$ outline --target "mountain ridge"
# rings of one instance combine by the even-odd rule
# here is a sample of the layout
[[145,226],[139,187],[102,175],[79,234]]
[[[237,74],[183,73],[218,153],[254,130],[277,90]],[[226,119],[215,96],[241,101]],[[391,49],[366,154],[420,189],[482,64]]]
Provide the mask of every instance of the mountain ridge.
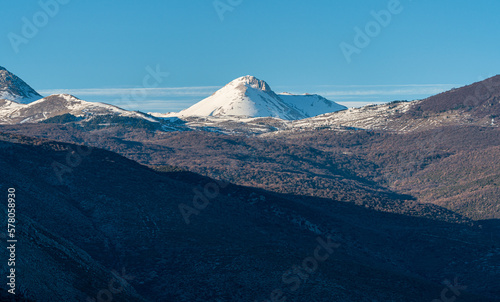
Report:
[[43,98],[43,97],[20,78],[14,74],[10,72],[4,67],[0,66],[0,100],[3,99],[20,103],[27,104],[37,100]]
[[[346,109],[345,107],[316,94],[307,94],[296,95],[288,93],[276,94],[267,83],[249,75],[235,79],[206,98],[188,108],[176,113],[163,114],[159,113],[149,113],[156,117],[181,117],[186,118],[194,116],[221,117],[247,117],[256,118],[261,117],[265,118],[270,117],[286,120],[298,120]],[[31,108],[40,108],[39,103],[49,99],[66,98],[69,103],[68,94],[55,94],[44,98],[21,79],[0,66],[0,122],[4,123],[33,122],[40,122],[48,118],[69,113],[72,109],[58,106],[50,111],[44,110],[27,114],[21,119],[21,112],[29,112]],[[83,106],[97,108],[119,108],[117,106],[96,102],[79,101]],[[120,115],[139,117],[135,113],[125,110],[121,110]],[[81,112],[77,112],[76,116],[80,116]],[[143,115],[139,118],[147,119]],[[23,105],[30,105],[24,108]],[[115,114],[117,110],[112,110]]]
[[[26,105],[0,99],[0,112],[19,113],[10,125],[0,125],[0,174],[4,180],[0,187],[13,186],[19,191],[20,220],[32,220],[38,224],[22,236],[31,240],[23,252],[23,271],[41,262],[67,280],[59,284],[48,283],[44,289],[39,281],[51,277],[44,271],[22,281],[43,301],[52,301],[50,293],[59,291],[66,283],[70,294],[96,294],[103,283],[107,286],[108,270],[124,267],[137,278],[131,281],[130,300],[138,301],[136,294],[154,301],[221,301],[266,299],[276,286],[282,286],[282,274],[314,252],[315,238],[328,235],[341,245],[298,292],[286,292],[290,300],[310,301],[312,297],[328,301],[433,301],[443,289],[442,281],[458,275],[467,288],[459,298],[464,301],[498,301],[500,294],[498,283],[500,254],[499,239],[500,129],[489,121],[496,112],[496,93],[475,95],[486,83],[479,83],[472,88],[451,91],[464,97],[457,104],[444,102],[443,108],[436,108],[432,102],[440,103],[443,95],[411,102],[400,101],[331,113],[300,120],[269,118],[190,117],[176,120],[182,125],[196,119],[200,126],[194,131],[160,131],[156,128],[127,128],[127,123],[112,124],[97,117],[134,113],[109,105],[82,101],[71,95],[53,95]],[[250,87],[239,85],[242,90],[255,89],[258,97],[274,99],[271,88],[264,81],[247,79]],[[37,245],[40,237],[33,236],[42,226],[54,240],[42,240],[46,247],[61,246],[70,252],[51,254]],[[181,204],[196,207],[187,226],[180,208]],[[87,118],[99,126],[85,127],[70,117]],[[233,125],[251,130],[241,135],[229,129]],[[66,258],[85,253],[89,261]],[[55,166],[64,167],[64,177],[58,177]],[[301,95],[322,104],[319,96]],[[101,274],[98,286],[89,283]],[[198,192],[203,192],[205,200],[198,200]],[[273,93],[282,99],[289,95]],[[90,273],[79,268],[93,268]],[[213,188],[222,182],[230,184]],[[471,297],[467,292],[483,296]]]
[[282,94],[276,94],[266,82],[258,79],[253,76],[247,75],[236,79],[227,84],[207,98],[204,99],[188,108],[176,113],[171,113],[170,116],[186,117],[193,116],[216,116],[220,117],[229,116],[256,117],[271,117],[280,118],[286,120],[295,120],[302,119],[316,115],[346,109],[346,107],[326,99],[320,96],[307,94],[302,95]]
[[66,114],[70,114],[76,117],[89,118],[99,115],[115,115],[143,119],[150,122],[159,123],[156,119],[139,112],[125,110],[113,105],[96,102],[89,102],[79,99],[74,96],[67,94],[55,94],[35,101],[28,104],[21,104],[11,101],[0,102],[0,122],[7,124],[11,124],[24,123],[28,122],[33,123],[41,122],[48,119]]

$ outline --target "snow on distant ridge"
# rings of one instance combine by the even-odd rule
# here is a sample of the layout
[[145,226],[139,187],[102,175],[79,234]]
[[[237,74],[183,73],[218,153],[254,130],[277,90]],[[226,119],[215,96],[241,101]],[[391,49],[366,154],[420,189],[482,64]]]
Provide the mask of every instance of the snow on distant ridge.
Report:
[[56,94],[38,100],[29,104],[23,104],[13,103],[9,101],[0,102],[0,123],[6,124],[10,124],[30,122],[39,122],[52,117],[68,113],[75,116],[116,115],[127,117],[138,118],[147,120],[151,122],[158,122],[158,121],[140,112],[128,111],[115,106],[103,103],[83,101],[69,94]]
[[328,100],[318,95],[294,95],[286,93],[278,95],[274,92],[266,82],[249,75],[235,79],[226,85],[207,98],[178,113],[160,114],[150,113],[155,116],[176,116],[180,117],[199,116],[216,116],[263,117],[273,117],[288,120],[296,120],[346,109],[347,108],[334,102]]
[[[188,108],[177,113],[150,113],[156,117],[188,117],[192,116],[209,117],[224,117],[233,119],[271,117],[286,120],[298,120],[345,109],[347,108],[317,95],[304,94],[299,96],[287,93],[276,94],[267,83],[252,76],[248,75],[233,80],[210,96]],[[17,116],[29,116],[28,121],[40,121],[58,114],[70,113],[77,116],[91,112],[98,114],[118,114],[124,116],[132,116],[154,121],[150,116],[124,110],[114,106],[102,103],[86,102],[69,95],[63,94],[54,95],[44,98],[21,79],[4,68],[0,66],[0,122],[6,123],[19,122]]]
[[300,111],[308,117],[312,117],[323,114],[328,113],[334,112],[347,109],[347,107],[339,104],[335,102],[329,100],[319,95],[315,94],[308,94],[296,95],[285,92],[286,93],[280,93],[279,96],[286,104],[295,108]]

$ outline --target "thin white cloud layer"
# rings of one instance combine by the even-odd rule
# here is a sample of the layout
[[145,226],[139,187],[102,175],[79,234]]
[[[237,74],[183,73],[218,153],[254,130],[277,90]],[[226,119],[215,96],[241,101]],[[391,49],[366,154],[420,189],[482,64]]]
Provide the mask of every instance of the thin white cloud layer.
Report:
[[39,91],[42,95],[46,95],[63,93],[84,96],[109,96],[132,95],[139,93],[144,93],[151,97],[181,95],[190,95],[194,96],[211,94],[221,87],[215,86],[204,86],[202,87],[187,87],[165,88],[101,88],[79,89],[48,89]]
[[[100,88],[78,89],[47,89],[38,91],[43,95],[63,93],[74,95],[79,98],[89,101],[96,101],[108,103],[130,110],[138,110],[146,112],[173,112],[182,110],[209,96],[219,89],[219,86],[200,86],[195,87],[151,88]],[[317,94],[349,107],[359,107],[367,104],[382,103],[397,100],[411,100],[423,98],[449,90],[460,85],[452,84],[409,84],[405,85],[321,85],[305,87],[300,87],[302,91],[297,91],[298,87],[278,86],[276,91],[287,91],[291,93],[300,94],[306,93]]]

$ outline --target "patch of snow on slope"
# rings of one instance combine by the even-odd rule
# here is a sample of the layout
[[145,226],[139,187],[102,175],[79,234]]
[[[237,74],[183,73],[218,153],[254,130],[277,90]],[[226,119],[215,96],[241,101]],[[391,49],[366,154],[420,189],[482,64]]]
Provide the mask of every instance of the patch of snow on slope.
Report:
[[319,95],[315,94],[308,94],[296,95],[288,93],[282,93],[278,96],[287,104],[295,108],[301,112],[308,117],[311,117],[323,114],[328,113],[339,111],[347,109],[348,108],[335,102],[329,100]]

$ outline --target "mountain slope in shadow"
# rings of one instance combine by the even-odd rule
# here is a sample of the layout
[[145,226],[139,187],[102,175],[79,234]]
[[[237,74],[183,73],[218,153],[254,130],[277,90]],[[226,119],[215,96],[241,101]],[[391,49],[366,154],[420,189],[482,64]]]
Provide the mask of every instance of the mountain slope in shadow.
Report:
[[[163,172],[154,170],[108,151],[2,133],[0,143],[0,171],[2,188],[15,187],[18,194],[20,218],[40,226],[53,241],[45,245],[36,228],[20,224],[20,240],[25,241],[27,252],[22,254],[25,260],[19,264],[20,271],[27,272],[32,268],[41,269],[48,274],[55,269],[66,282],[64,288],[70,295],[86,292],[92,297],[100,286],[95,276],[99,272],[125,269],[131,277],[129,291],[114,295],[117,301],[139,295],[151,301],[262,301],[277,293],[294,301],[431,301],[438,298],[446,286],[441,284],[442,280],[458,278],[459,283],[467,286],[467,291],[460,287],[460,300],[465,301],[498,301],[499,256],[498,235],[492,235],[487,227],[480,228],[475,224],[446,222],[446,209],[430,208],[432,219],[379,212],[353,204],[327,199],[276,193],[223,183],[188,172]],[[45,275],[23,275],[28,297],[40,301],[51,301],[47,296],[60,290],[54,282],[43,282],[45,287],[35,286]],[[313,261],[321,255],[317,252],[327,253],[327,259]],[[53,254],[56,245],[66,253]]]

